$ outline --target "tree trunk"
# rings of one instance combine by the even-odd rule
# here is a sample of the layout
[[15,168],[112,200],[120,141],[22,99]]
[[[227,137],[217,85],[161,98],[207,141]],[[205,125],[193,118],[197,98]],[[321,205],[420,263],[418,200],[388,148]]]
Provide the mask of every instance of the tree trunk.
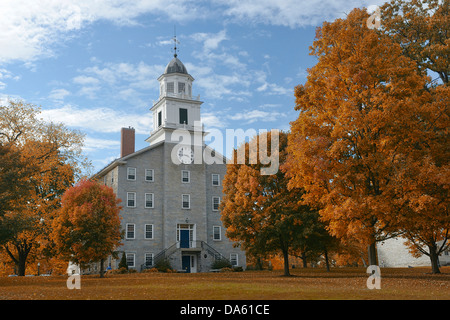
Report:
[[104,276],[104,259],[101,259],[100,262],[100,278],[103,278]]
[[20,254],[17,266],[18,268],[18,276],[25,276],[26,266],[26,258],[22,258]]
[[305,252],[302,252],[301,257],[303,264],[303,268],[307,268],[307,258]]
[[369,245],[368,248],[368,253],[369,265],[378,265],[377,257],[376,252],[376,243],[375,241]]
[[329,262],[327,249],[325,247],[324,252],[325,260],[327,272],[330,272],[330,269]]
[[26,244],[24,249],[20,244],[15,244],[16,249],[18,253],[17,259],[12,253],[7,245],[4,246],[5,250],[10,257],[14,263],[17,269],[17,275],[20,276],[25,276],[26,268],[26,262],[28,254],[31,250],[31,246],[27,247]]
[[263,264],[260,256],[258,256],[256,262],[256,270],[263,270]]
[[290,276],[289,265],[289,257],[288,250],[282,250],[284,261],[284,276]]
[[437,246],[435,245],[432,246],[428,245],[430,255],[429,253],[429,255],[431,262],[432,270],[432,274],[440,274],[439,264],[437,252]]

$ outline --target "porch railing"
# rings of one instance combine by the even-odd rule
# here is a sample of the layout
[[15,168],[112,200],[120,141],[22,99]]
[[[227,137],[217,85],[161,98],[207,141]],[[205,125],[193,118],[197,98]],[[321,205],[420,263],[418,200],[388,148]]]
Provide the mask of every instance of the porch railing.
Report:
[[176,242],[169,247],[161,251],[153,257],[152,261],[149,261],[141,265],[141,270],[143,270],[155,267],[156,264],[163,260],[169,258],[173,254],[178,251],[183,249],[196,248],[200,249],[207,252],[209,254],[214,257],[214,260],[225,260],[230,261],[218,251],[210,245],[204,241],[197,240],[195,241],[189,241],[188,243],[189,247],[182,247],[180,242]]

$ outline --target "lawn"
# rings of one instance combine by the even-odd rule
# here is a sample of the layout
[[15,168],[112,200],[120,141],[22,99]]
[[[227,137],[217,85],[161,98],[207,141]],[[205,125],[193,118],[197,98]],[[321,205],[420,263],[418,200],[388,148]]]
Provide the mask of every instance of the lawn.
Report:
[[381,268],[381,289],[369,290],[366,285],[368,276],[363,268],[346,268],[334,269],[330,272],[320,269],[293,269],[291,277],[284,277],[281,271],[256,271],[188,274],[172,273],[139,273],[119,275],[108,275],[103,279],[95,275],[81,276],[81,290],[69,290],[66,285],[67,276],[35,277],[0,277],[0,300],[170,300],[328,300],[415,300],[432,299],[445,300],[450,299],[450,267],[443,267],[438,275],[429,274],[429,268],[392,269]]

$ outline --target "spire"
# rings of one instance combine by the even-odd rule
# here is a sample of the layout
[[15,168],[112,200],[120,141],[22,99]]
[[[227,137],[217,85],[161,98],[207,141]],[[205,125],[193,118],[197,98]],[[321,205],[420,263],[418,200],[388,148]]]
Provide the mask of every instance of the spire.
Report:
[[174,37],[172,39],[174,42],[174,56],[176,59],[177,55],[177,44],[181,43],[177,40],[176,35],[176,26],[174,26]]

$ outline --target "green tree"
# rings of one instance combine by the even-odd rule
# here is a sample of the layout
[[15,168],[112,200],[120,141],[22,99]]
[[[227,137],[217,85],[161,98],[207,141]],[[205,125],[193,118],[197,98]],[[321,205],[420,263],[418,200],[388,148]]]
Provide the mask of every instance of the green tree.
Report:
[[121,259],[119,263],[118,268],[120,269],[124,268],[124,269],[128,270],[128,266],[126,258],[126,254],[127,253],[123,252]]

